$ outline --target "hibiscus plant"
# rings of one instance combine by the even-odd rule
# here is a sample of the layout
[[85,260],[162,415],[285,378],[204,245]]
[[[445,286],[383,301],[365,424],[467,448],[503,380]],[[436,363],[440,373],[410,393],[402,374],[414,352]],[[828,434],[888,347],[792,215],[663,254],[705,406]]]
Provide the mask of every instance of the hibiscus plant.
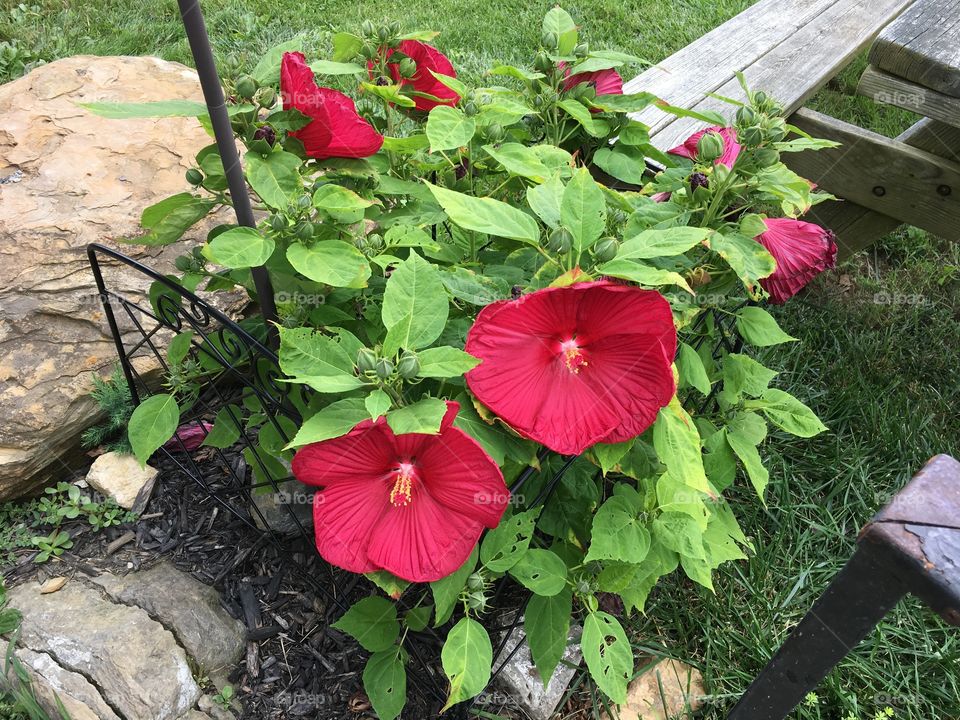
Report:
[[[530,67],[494,65],[483,88],[466,84],[426,31],[403,34],[397,24],[334,35],[332,58],[308,60],[294,41],[266,53],[250,74],[225,79],[230,114],[259,218],[257,228],[218,225],[200,248],[178,259],[179,283],[211,292],[241,288],[257,301],[250,268],[265,266],[277,294],[280,367],[290,388],[310,388],[290,444],[261,441],[259,451],[276,463],[252,468],[259,481],[289,473],[316,490],[313,507],[317,550],[328,562],[373,579],[387,593],[362,599],[337,624],[371,652],[363,680],[380,718],[395,719],[405,703],[406,631],[450,626],[441,659],[451,684],[447,707],[481,693],[490,678],[493,646],[483,624],[492,583],[507,575],[532,593],[523,624],[540,677],[548,681],[562,657],[571,623],[581,623],[584,661],[601,691],[621,703],[635,666],[632,648],[618,618],[599,609],[598,593],[618,593],[628,614],[640,610],[658,579],[677,570],[711,590],[713,570],[752,551],[724,494],[743,475],[762,501],[769,477],[758,450],[770,427],[808,438],[826,429],[807,406],[771,384],[777,374],[734,346],[713,350],[734,325],[748,349],[793,341],[763,307],[764,301],[783,302],[835,259],[832,233],[796,218],[825,196],[781,162],[781,154],[829,146],[786,124],[776,101],[746,87],[729,120],[716,112],[678,109],[645,93],[624,94],[620,73],[641,63],[633,55],[588,47],[569,13],[554,7],[544,18],[541,44]],[[202,217],[231,202],[217,148],[211,144],[186,176],[193,187],[144,211],[142,244],[171,244]],[[174,432],[181,407],[202,391],[203,369],[188,365],[183,335],[175,340],[168,391],[139,406],[130,425],[130,440],[143,461]],[[651,144],[647,126],[628,115],[652,105],[707,126],[680,146],[664,153]],[[237,440],[221,417],[199,430],[220,448]],[[252,438],[266,421],[256,408],[238,409]],[[392,599],[416,597],[414,609],[399,615]],[[542,493],[562,467],[560,483]]]

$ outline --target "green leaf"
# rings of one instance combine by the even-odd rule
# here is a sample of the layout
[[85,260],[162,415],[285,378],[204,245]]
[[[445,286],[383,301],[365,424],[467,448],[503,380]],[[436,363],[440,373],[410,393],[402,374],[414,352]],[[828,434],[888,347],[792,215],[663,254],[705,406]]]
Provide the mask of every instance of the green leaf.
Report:
[[545,77],[544,73],[535,72],[509,65],[497,65],[486,72],[490,75],[508,76],[523,80],[532,80],[541,79]]
[[275,85],[279,83],[280,77],[280,70],[283,54],[289,52],[302,51],[304,43],[303,38],[295,38],[274,46],[265,52],[251,72],[251,76],[261,85]]
[[546,687],[566,649],[572,608],[572,591],[568,589],[551,596],[535,594],[530,598],[524,617],[524,628],[532,657],[539,673],[542,683]]
[[543,162],[533,149],[519,143],[504,143],[500,145],[487,145],[483,146],[484,151],[504,167],[510,174],[532,179],[538,182],[542,182],[549,176],[551,171]]
[[676,552],[682,557],[690,557],[700,559],[706,558],[702,540],[703,530],[696,519],[685,513],[669,511],[660,514],[652,523],[652,531],[657,540],[666,547]]
[[641,111],[657,101],[656,96],[650,93],[644,92],[640,93],[618,95],[608,94],[599,95],[589,101],[591,105],[605,112],[625,113]]
[[626,697],[627,685],[633,674],[633,655],[631,647],[619,622],[609,614],[599,611],[588,614],[584,620],[581,647],[585,661],[591,676],[599,688],[617,704],[625,703]]
[[552,596],[561,592],[566,587],[567,567],[561,558],[549,550],[541,549],[528,549],[510,569],[510,574],[525,587],[540,596]]
[[365,398],[364,402],[371,419],[375,420],[384,415],[389,411],[392,405],[392,401],[389,395],[381,389],[375,389]]
[[143,467],[152,454],[174,435],[178,426],[180,417],[180,409],[174,396],[169,394],[157,394],[147,399],[135,408],[128,423],[127,433],[135,456]]
[[404,625],[414,632],[419,632],[423,630],[428,626],[430,618],[433,612],[433,605],[420,606],[415,607],[406,612],[403,619]]
[[362,82],[361,86],[363,90],[379,97],[389,103],[402,107],[413,108],[416,103],[411,97],[403,93],[403,85],[399,84],[387,85],[379,85],[369,82]]
[[661,409],[654,426],[654,446],[661,462],[666,465],[672,476],[689,487],[704,493],[714,495],[707,480],[703,464],[703,458],[699,433],[693,421],[675,396],[669,405]]
[[322,210],[337,222],[347,224],[358,222],[363,218],[364,210],[374,204],[373,201],[365,199],[349,189],[333,183],[327,183],[316,190],[313,196],[313,205]]
[[419,256],[416,252],[411,251],[409,257],[395,268],[387,282],[383,296],[382,321],[388,332],[384,345],[384,353],[391,356],[400,349],[416,350],[428,346],[438,338],[445,328],[449,312],[449,300],[437,267]]
[[363,40],[356,35],[345,32],[339,32],[334,34],[332,40],[333,50],[332,59],[336,62],[342,62],[354,59],[358,54],[363,45]]
[[336,340],[305,327],[293,328],[279,327],[280,343],[279,356],[280,366],[284,373],[299,382],[305,383],[322,393],[341,393],[361,386],[365,383],[354,373],[354,361]]
[[474,407],[468,395],[462,394],[456,399],[460,404],[460,409],[453,424],[475,439],[498,465],[502,466],[506,458],[508,447],[508,440],[505,431],[487,423],[482,420]]
[[813,437],[828,429],[810,408],[792,395],[781,390],[773,388],[767,388],[762,395],[762,401],[756,404],[771,422],[787,432],[800,437],[807,438]]
[[460,568],[450,575],[437,581],[430,583],[431,590],[436,608],[435,613],[435,627],[439,627],[449,619],[468,577],[473,573],[478,561],[478,547],[474,546],[473,550],[468,558]]
[[332,76],[347,75],[363,75],[367,74],[367,69],[360,65],[354,63],[323,60],[318,60],[310,63],[310,67],[315,74]]
[[695,119],[713,126],[727,126],[727,119],[721,114],[715,111],[708,110],[698,111],[671,105],[664,101],[658,100],[655,105],[663,111],[679,117]]
[[686,343],[679,343],[676,363],[681,379],[696,389],[704,395],[709,395],[712,386],[702,360],[696,351]]
[[287,259],[295,270],[311,280],[336,287],[361,288],[366,287],[371,271],[369,263],[364,255],[351,244],[338,240],[325,240],[309,246],[298,243],[291,244],[287,250]]
[[576,99],[565,99],[560,101],[556,104],[561,108],[572,118],[579,123],[590,136],[600,138],[605,137],[609,134],[610,128],[608,123],[599,118],[595,118],[588,108]]
[[650,548],[650,535],[644,524],[639,518],[639,507],[628,499],[620,495],[613,495],[597,511],[593,521],[590,546],[585,561],[600,560],[612,560],[630,563],[639,563],[645,558]]
[[405,652],[400,648],[392,648],[373,653],[368,660],[363,673],[363,681],[364,689],[377,715],[380,720],[394,720],[399,717],[406,702],[406,675],[404,663],[401,657]]
[[480,547],[480,560],[487,569],[493,572],[505,572],[515,565],[528,550],[539,510],[535,509],[519,513],[501,521],[498,527],[486,533]]
[[441,651],[441,660],[444,671],[450,681],[450,694],[441,713],[453,705],[475,696],[484,690],[490,679],[493,656],[491,642],[486,630],[477,621],[465,616],[451,629]]
[[565,189],[564,185],[558,176],[555,176],[540,185],[528,188],[526,194],[528,203],[533,210],[545,224],[554,229],[559,227],[561,219],[561,209]]
[[447,404],[440,398],[426,397],[413,404],[392,410],[386,414],[387,423],[395,434],[400,435],[411,433],[434,434],[439,434],[442,421],[447,411]]
[[474,117],[468,116],[462,111],[447,105],[438,105],[431,110],[427,119],[425,131],[430,143],[431,152],[455,149],[466,146],[470,141],[476,131],[476,121]]
[[776,263],[774,259],[766,249],[758,242],[751,238],[745,237],[737,233],[725,233],[715,232],[710,239],[711,249],[719,254],[731,267],[747,288],[752,289],[758,280],[767,277],[775,271]]
[[151,246],[166,245],[178,241],[189,228],[205,217],[216,204],[212,201],[196,197],[189,193],[181,193],[167,198],[145,209],[141,217],[141,226],[148,231],[146,235],[124,241]]
[[332,627],[350,635],[365,649],[371,652],[385,651],[395,644],[401,629],[395,604],[385,598],[378,596],[369,596],[353,604],[350,608]]
[[634,260],[614,258],[615,259],[598,267],[598,271],[602,274],[629,280],[648,287],[657,287],[667,285],[676,285],[693,294],[693,290],[683,276],[676,272],[654,267]]
[[275,243],[273,239],[262,235],[256,228],[242,227],[235,227],[217,235],[207,246],[209,256],[215,262],[228,268],[239,269],[262,266],[269,260],[275,248]]
[[605,475],[617,466],[620,461],[630,450],[635,440],[633,439],[622,442],[613,444],[601,443],[594,445],[591,449],[601,467],[602,471]]
[[455,266],[441,271],[441,278],[446,288],[455,298],[474,305],[484,306],[509,296],[510,287],[505,281],[458,266]]
[[590,248],[603,233],[606,225],[606,207],[603,192],[586,168],[581,168],[575,174],[564,190],[561,206],[561,224],[573,234],[574,241],[572,252],[575,259],[584,251]]
[[[405,154],[413,154],[429,147],[429,140],[425,134],[417,134],[400,138],[384,137],[383,150]],[[381,176],[381,183],[390,182],[397,179],[388,176]]]
[[646,161],[643,150],[639,148],[618,143],[614,148],[604,147],[598,149],[594,155],[593,163],[602,170],[617,179],[633,185],[643,185],[645,180],[644,175],[646,171]]
[[453,222],[465,229],[520,241],[536,245],[540,236],[540,229],[535,219],[526,213],[506,203],[485,197],[479,198],[427,184],[435,198]]
[[769,472],[764,466],[757,447],[766,435],[766,426],[763,420],[754,413],[750,412],[744,412],[738,414],[726,429],[726,440],[733,451],[743,464],[751,483],[761,500],[765,503],[764,497],[765,489],[769,482]]
[[732,353],[724,358],[723,365],[724,392],[739,398],[742,392],[753,397],[760,397],[767,389],[770,383],[777,373],[763,365],[747,355]]
[[797,340],[782,330],[774,318],[766,311],[759,307],[753,306],[748,306],[741,309],[737,314],[736,326],[747,343],[760,347],[765,347]]
[[706,239],[712,231],[705,228],[683,227],[674,227],[665,229],[654,229],[646,230],[632,237],[625,239],[616,256],[616,260],[630,259],[634,260],[676,256],[686,252]]
[[324,408],[312,416],[305,422],[289,445],[288,449],[341,436],[347,433],[355,426],[369,416],[362,398],[345,398],[335,402]]
[[466,352],[453,347],[442,346],[424,350],[417,354],[421,368],[418,376],[423,377],[444,378],[461,376],[478,365],[480,360]]
[[222,449],[230,447],[239,440],[241,433],[240,421],[243,413],[238,405],[230,404],[221,408],[215,417],[213,426],[203,440],[202,445]]
[[260,198],[270,207],[283,210],[290,204],[296,201],[303,192],[302,182],[299,172],[302,162],[300,158],[291,153],[282,151],[272,152],[265,156],[252,151],[245,154],[246,175],[250,185]]
[[567,56],[572,54],[578,40],[577,27],[569,13],[557,6],[547,12],[542,23],[542,34],[551,33],[556,35],[558,39],[557,54],[561,56]]
[[205,104],[197,101],[185,100],[167,100],[159,101],[136,103],[93,102],[89,103],[76,103],[80,106],[99,116],[111,119],[125,119],[171,117],[198,117],[207,113],[207,108]]

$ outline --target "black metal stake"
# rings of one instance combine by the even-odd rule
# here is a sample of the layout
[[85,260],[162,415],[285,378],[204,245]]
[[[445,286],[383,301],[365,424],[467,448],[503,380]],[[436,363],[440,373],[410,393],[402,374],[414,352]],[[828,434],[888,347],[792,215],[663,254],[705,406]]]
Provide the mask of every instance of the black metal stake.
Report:
[[[238,225],[254,228],[256,224],[248,191],[240,162],[220,80],[213,56],[199,0],[178,0],[180,12],[199,78],[231,195]],[[266,324],[269,343],[272,348],[277,348],[278,336],[275,324],[277,317],[273,288],[266,267],[260,266],[251,269],[261,311]]]

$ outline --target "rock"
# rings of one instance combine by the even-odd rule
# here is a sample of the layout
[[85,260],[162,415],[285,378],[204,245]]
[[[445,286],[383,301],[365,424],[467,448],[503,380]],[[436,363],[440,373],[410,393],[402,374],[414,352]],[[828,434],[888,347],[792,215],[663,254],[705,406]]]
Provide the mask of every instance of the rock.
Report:
[[170,562],[163,562],[147,570],[120,576],[105,573],[91,579],[116,601],[141,608],[173,633],[179,642],[205,673],[212,675],[233,665],[238,661],[245,647],[245,628],[241,623],[228,615],[221,605],[218,592],[213,588],[178,570]]
[[236,716],[234,714],[217,703],[209,695],[205,695],[200,698],[198,705],[201,711],[214,720],[234,720]]
[[[703,703],[702,699],[706,694],[701,674],[698,670],[675,660],[667,659],[648,669],[632,681],[628,687],[627,702],[619,707],[618,720],[676,720],[690,717]],[[603,720],[609,720],[609,716],[603,713]]]
[[48,655],[62,668],[82,676],[97,689],[105,702],[121,717],[143,720],[174,720],[194,706],[201,693],[194,679],[185,653],[173,636],[142,609],[114,603],[102,597],[98,591],[76,582],[70,583],[55,594],[43,595],[33,582],[13,588],[9,593],[10,604],[23,612],[20,644],[30,650]]
[[57,592],[68,582],[66,577],[61,576],[48,579],[40,586],[40,594],[47,594]]
[[[81,56],[44,64],[21,78],[0,87],[0,204],[4,208],[0,229],[0,500],[25,495],[47,481],[62,479],[77,449],[79,434],[100,416],[95,404],[88,397],[91,372],[107,374],[117,358],[84,249],[88,242],[110,245],[164,273],[173,272],[172,260],[186,249],[182,242],[165,248],[120,244],[118,239],[138,235],[142,209],[170,195],[190,189],[183,176],[199,150],[213,142],[194,118],[114,120],[95,116],[76,103],[96,101],[136,102],[169,99],[203,100],[195,72],[182,65],[150,57],[103,57]],[[138,301],[149,284],[133,270],[112,266],[104,268],[107,285]],[[187,233],[191,239],[202,238],[215,221],[211,219]]]
[[[493,667],[498,668],[505,657],[510,657],[497,678],[498,685],[507,692],[531,720],[548,720],[552,717],[576,671],[582,657],[578,641],[582,631],[580,626],[571,627],[565,652],[545,689],[531,656],[522,623],[513,630],[500,655],[494,660]],[[513,653],[519,642],[520,648]]]
[[15,653],[30,675],[33,689],[38,702],[51,718],[58,718],[57,699],[61,702],[72,720],[121,720],[103,699],[96,687],[80,674],[64,669],[50,655],[21,648]]
[[313,514],[312,501],[316,491],[293,480],[279,484],[280,492],[255,492],[251,494],[255,508],[250,509],[255,523],[261,529],[270,529],[281,535],[294,535],[301,532],[301,527],[310,535],[313,527]]
[[108,452],[96,457],[85,478],[89,486],[106,496],[112,498],[122,507],[137,513],[142,512],[150,498],[158,472],[155,468],[147,465],[142,468],[135,456],[116,452]]

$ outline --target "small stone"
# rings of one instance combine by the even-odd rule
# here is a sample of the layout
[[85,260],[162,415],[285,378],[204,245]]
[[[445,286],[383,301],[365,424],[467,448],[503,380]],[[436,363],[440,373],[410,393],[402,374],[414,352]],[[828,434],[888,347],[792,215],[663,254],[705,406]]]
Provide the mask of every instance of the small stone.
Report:
[[[570,628],[567,647],[562,658],[545,689],[531,655],[521,622],[511,633],[501,654],[494,660],[493,668],[499,668],[503,657],[509,657],[497,679],[499,686],[508,693],[531,720],[548,720],[552,718],[569,685],[575,674],[582,657],[578,641],[583,629],[578,624]],[[519,650],[513,652],[519,643]]]
[[137,513],[142,512],[150,498],[158,472],[155,468],[148,465],[142,468],[135,456],[116,452],[108,452],[98,457],[91,466],[85,479],[90,486],[104,495],[112,498],[122,507]]
[[[703,698],[706,694],[701,673],[694,668],[674,660],[667,659],[648,669],[632,681],[628,688],[626,703],[618,707],[618,720],[680,720],[690,717],[703,703]],[[602,720],[610,720],[609,715],[603,713]]]
[[61,577],[50,578],[43,583],[40,588],[40,594],[48,594],[57,592],[64,586],[67,581],[66,577],[61,576]]

